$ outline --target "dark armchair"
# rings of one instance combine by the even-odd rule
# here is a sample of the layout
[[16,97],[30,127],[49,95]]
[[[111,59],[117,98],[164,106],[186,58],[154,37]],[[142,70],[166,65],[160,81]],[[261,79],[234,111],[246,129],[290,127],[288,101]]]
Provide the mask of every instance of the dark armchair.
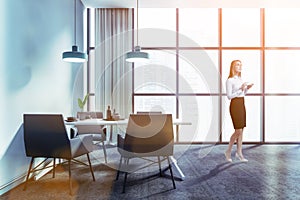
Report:
[[[71,161],[80,156],[85,154],[87,156],[89,168],[94,182],[95,178],[90,160],[89,154],[92,150],[92,136],[79,137],[69,138],[64,122],[63,116],[59,114],[24,114],[23,118],[24,128],[24,139],[26,155],[31,158],[30,164],[26,178],[26,181],[24,187],[25,191],[30,174],[42,169],[39,168],[46,162],[48,158],[53,158],[53,179],[55,176],[55,162],[56,158],[64,159],[68,161],[69,175],[70,192],[72,195],[71,168]],[[45,160],[33,168],[33,165],[35,158],[45,158]],[[82,162],[76,160],[76,163],[87,165]]]
[[[158,162],[159,168],[160,176],[162,176],[161,164],[164,160],[168,160],[168,167],[170,171],[171,176],[174,190],[176,188],[174,178],[171,165],[170,158],[173,154],[174,142],[172,115],[170,114],[131,114],[129,118],[128,125],[126,131],[125,137],[123,138],[118,134],[118,150],[121,156],[118,170],[116,180],[118,180],[120,171],[124,170],[125,174],[123,186],[123,194],[125,191],[126,182],[128,174],[132,172],[132,169],[130,169],[129,160],[133,158],[142,158],[154,163],[154,162]],[[151,160],[146,157],[156,157],[158,161]]]

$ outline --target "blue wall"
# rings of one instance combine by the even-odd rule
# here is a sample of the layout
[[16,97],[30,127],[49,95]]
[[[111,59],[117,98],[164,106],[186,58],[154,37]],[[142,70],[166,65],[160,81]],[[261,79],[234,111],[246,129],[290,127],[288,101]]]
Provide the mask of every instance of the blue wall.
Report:
[[[1,30],[0,37],[0,103],[1,107],[0,118],[0,195],[21,181],[22,181],[28,167],[29,159],[25,156],[23,138],[22,118],[24,113],[61,113],[65,116],[74,116],[77,108],[75,104],[78,94],[82,93],[82,77],[80,83],[78,83],[78,76],[82,71],[82,64],[72,64],[62,61],[61,57],[63,51],[70,50],[74,42],[74,0],[2,0],[0,3],[0,26]],[[77,0],[77,29],[76,33],[77,39],[76,43],[81,51],[83,51],[83,12],[84,8],[80,0]]]

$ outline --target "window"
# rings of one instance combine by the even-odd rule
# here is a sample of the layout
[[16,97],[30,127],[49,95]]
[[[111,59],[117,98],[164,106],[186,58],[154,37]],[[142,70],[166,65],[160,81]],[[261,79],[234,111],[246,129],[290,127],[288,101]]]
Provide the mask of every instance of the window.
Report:
[[217,66],[218,56],[218,52],[214,50],[207,51],[199,49],[201,50],[183,50],[179,51],[179,81],[178,79],[179,85],[179,92],[182,93],[207,93],[205,94],[212,93],[218,93],[219,89],[219,71]]
[[300,15],[299,8],[295,9],[296,8],[266,8],[265,11],[265,42],[267,47],[299,47],[300,45],[299,34],[300,36],[300,29],[299,25],[300,21]]
[[249,9],[243,8],[236,8],[230,9],[226,8],[222,10],[222,45],[225,47],[247,47],[260,46],[260,9],[256,8]]
[[173,117],[192,122],[192,126],[179,126],[176,138],[177,142],[192,142],[197,143],[206,142],[217,143],[228,142],[234,130],[229,113],[229,101],[226,96],[225,85],[228,75],[231,61],[237,59],[241,60],[243,64],[242,76],[245,81],[254,82],[253,86],[246,97],[247,123],[244,133],[244,141],[257,143],[264,142],[300,142],[300,130],[297,121],[300,110],[299,102],[300,94],[300,80],[298,76],[300,69],[296,63],[300,63],[300,41],[298,37],[300,30],[297,26],[300,22],[300,9],[274,8],[176,8],[140,8],[139,13],[139,44],[143,50],[150,54],[150,63],[136,63],[132,66],[133,72],[133,105],[134,111],[149,110],[172,113]]
[[[247,116],[246,126],[244,130],[243,137],[243,141],[248,142],[258,142],[262,140],[262,126],[261,111],[262,105],[261,107],[262,98],[259,96],[247,96],[245,99],[245,104]],[[224,104],[225,106],[225,114],[223,122],[222,137],[222,141],[229,141],[231,136],[234,131],[229,111],[229,106],[230,100],[229,102],[226,97]]]
[[149,63],[135,63],[134,88],[135,86],[134,92],[138,94],[139,93],[171,93],[175,94],[176,90],[176,57],[174,51],[143,51],[148,52],[151,59]]
[[192,125],[181,126],[179,133],[179,141],[182,142],[214,142],[212,143],[218,142],[220,133],[219,128],[219,107],[218,103],[219,101],[218,97],[214,96],[195,96],[189,95],[191,96],[183,96],[179,98],[180,112],[179,118],[184,121],[192,122]]
[[265,87],[266,93],[285,93],[283,94],[292,93],[300,93],[300,78],[299,80],[300,69],[298,65],[296,64],[300,62],[300,50],[267,50],[266,52],[265,61],[266,65],[265,70]]
[[138,18],[139,26],[138,25],[139,31],[139,45],[143,47],[176,47],[176,9],[172,8],[139,8]]
[[266,96],[265,125],[266,128],[265,133],[266,141],[271,142],[300,142],[300,128],[299,124],[300,114],[299,110],[300,110],[300,96]]
[[[185,8],[183,9],[179,9],[179,45],[182,47],[208,47],[206,46],[214,47],[218,47],[218,9],[210,8]],[[193,42],[189,42],[192,40]]]
[[234,50],[223,50],[222,53],[222,73],[223,86],[225,89],[225,83],[228,77],[230,68],[231,61],[236,59],[241,60],[242,64],[242,77],[245,82],[250,82],[254,83],[254,85],[249,92],[250,93],[260,93],[262,88],[261,85],[261,65],[260,63],[261,59],[260,55],[260,51],[256,50],[251,50],[238,49]]

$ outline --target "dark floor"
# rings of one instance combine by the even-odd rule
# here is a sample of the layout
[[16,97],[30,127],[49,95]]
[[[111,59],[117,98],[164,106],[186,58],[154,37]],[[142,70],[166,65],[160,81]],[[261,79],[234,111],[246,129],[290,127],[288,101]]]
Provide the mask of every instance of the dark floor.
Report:
[[118,164],[119,156],[115,148],[112,147],[108,149],[109,157],[109,165],[103,164],[103,152],[100,150],[92,153],[94,171],[97,181],[93,182],[88,168],[83,166],[73,166],[73,184],[75,193],[72,197],[69,194],[68,175],[66,171],[66,167],[57,167],[57,176],[53,180],[50,173],[37,181],[33,181],[28,184],[28,189],[23,191],[23,184],[0,197],[1,200],[32,199],[145,199],[206,199],[300,199],[300,145],[244,145],[244,155],[250,161],[247,163],[242,163],[233,157],[233,163],[226,163],[224,154],[227,145],[215,145],[211,146],[203,145],[176,145],[175,150],[175,157],[186,178],[182,181],[178,180],[176,182],[177,189],[173,189],[172,182],[167,173],[164,177],[157,177],[157,166],[150,167],[148,170],[129,175],[125,194],[122,193],[123,175],[122,173],[118,181],[115,181],[115,167]]

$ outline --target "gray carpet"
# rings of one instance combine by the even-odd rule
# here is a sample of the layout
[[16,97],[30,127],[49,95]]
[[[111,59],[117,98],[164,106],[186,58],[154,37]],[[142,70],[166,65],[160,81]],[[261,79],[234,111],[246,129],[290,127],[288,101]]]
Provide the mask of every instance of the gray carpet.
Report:
[[[123,174],[120,175],[119,180],[115,181],[116,174],[115,167],[118,163],[119,157],[115,147],[108,148],[109,164],[104,165],[103,153],[101,150],[95,151],[91,154],[96,179],[93,183],[88,167],[73,165],[73,185],[74,195],[70,197],[69,192],[68,175],[66,166],[58,166],[56,176],[53,180],[51,172],[39,180],[30,182],[26,191],[23,191],[23,184],[0,197],[1,200],[34,199],[75,199],[156,199],[238,199],[300,199],[300,159],[299,145],[244,145],[244,155],[250,161],[247,163],[242,163],[233,157],[234,163],[226,163],[224,155],[226,145],[207,146],[203,145],[194,145],[190,146],[180,145],[176,145],[175,150],[175,157],[179,166],[185,175],[184,181],[176,180],[177,189],[173,189],[172,183],[167,170],[164,177],[158,177],[158,167],[154,166],[128,176],[125,195],[122,192]],[[139,164],[140,160],[132,163]],[[86,160],[83,156],[81,160]]]

